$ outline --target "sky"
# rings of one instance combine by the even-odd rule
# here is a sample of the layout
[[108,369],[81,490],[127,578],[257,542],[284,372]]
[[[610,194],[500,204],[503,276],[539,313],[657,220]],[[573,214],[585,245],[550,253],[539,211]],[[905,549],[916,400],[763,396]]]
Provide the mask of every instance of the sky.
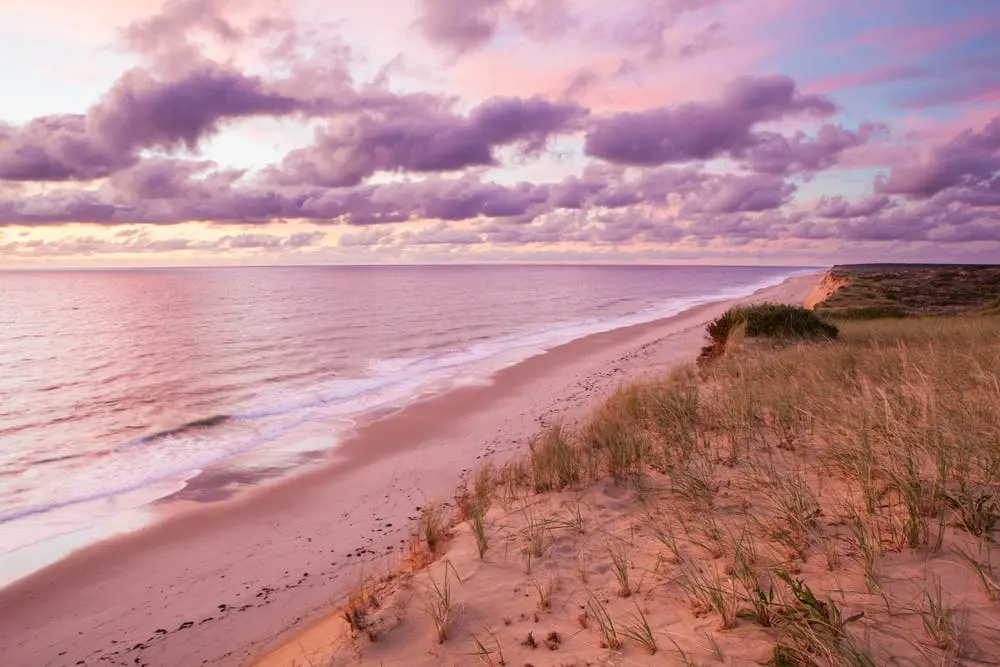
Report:
[[1000,262],[1000,2],[989,0],[415,0],[0,0],[0,267],[142,266],[522,262],[818,265],[879,261]]

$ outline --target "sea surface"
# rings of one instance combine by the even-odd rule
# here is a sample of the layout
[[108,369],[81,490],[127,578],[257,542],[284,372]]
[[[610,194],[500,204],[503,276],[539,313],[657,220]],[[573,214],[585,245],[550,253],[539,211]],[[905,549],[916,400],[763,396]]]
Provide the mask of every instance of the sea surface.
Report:
[[150,503],[179,492],[195,478],[230,466],[267,475],[331,455],[358,418],[398,408],[417,398],[464,384],[488,382],[491,373],[575,338],[672,315],[697,304],[746,295],[806,271],[785,267],[464,266],[460,267],[318,267],[44,271],[0,271],[0,586],[98,539],[143,526],[151,520]]

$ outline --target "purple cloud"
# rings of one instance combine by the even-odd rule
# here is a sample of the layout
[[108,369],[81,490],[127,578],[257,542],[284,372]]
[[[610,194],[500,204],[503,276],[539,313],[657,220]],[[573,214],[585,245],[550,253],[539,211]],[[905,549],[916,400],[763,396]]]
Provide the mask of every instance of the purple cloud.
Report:
[[261,79],[227,71],[205,69],[191,72],[179,79],[163,81],[154,78],[145,70],[133,70],[125,74],[99,103],[93,106],[86,115],[62,115],[41,117],[19,126],[0,126],[0,179],[13,180],[51,181],[72,180],[89,180],[102,177],[136,163],[139,150],[154,148],[170,151],[182,148],[194,151],[201,140],[218,132],[225,121],[257,115],[280,116],[296,113],[310,114],[318,112],[320,106],[313,100],[302,100],[269,90]]
[[76,179],[87,180],[101,177],[134,163],[136,156],[95,140],[90,134],[86,117],[78,114],[65,114],[36,118],[20,126],[0,125],[0,179],[16,181],[60,181]]
[[153,146],[170,149],[183,147],[194,151],[202,138],[217,133],[221,121],[252,116],[282,116],[310,110],[310,104],[296,98],[268,91],[262,79],[231,72],[204,69],[188,73],[182,80],[159,81],[143,70],[134,70],[125,74],[100,103],[89,112],[88,117],[96,135],[126,151]]
[[628,112],[595,121],[586,138],[584,153],[613,163],[646,166],[694,160],[706,160],[726,154],[737,154],[757,143],[752,130],[756,124],[793,115],[806,114],[822,117],[835,113],[836,107],[825,97],[800,93],[792,79],[782,76],[737,79],[728,86],[720,102],[708,103],[693,103],[641,112]]
[[122,37],[127,47],[137,52],[175,58],[196,56],[197,52],[187,40],[188,33],[198,30],[214,38],[230,43],[242,40],[245,36],[244,32],[223,16],[221,11],[227,0],[168,0],[158,14],[137,21],[122,29]]
[[815,210],[817,216],[823,218],[838,219],[864,217],[870,217],[892,206],[892,201],[886,194],[874,194],[853,205],[841,196],[824,197],[819,200]]
[[565,0],[533,0],[529,2],[513,2],[509,0],[420,0],[419,13],[416,25],[426,39],[432,43],[440,46],[456,55],[460,55],[485,47],[505,22],[515,25],[525,36],[537,41],[546,41],[565,32],[579,23],[567,9]]
[[516,7],[513,11],[513,19],[522,32],[528,37],[537,41],[546,41],[558,36],[579,25],[579,21],[566,6],[566,0],[533,0],[533,2]]
[[419,28],[427,39],[433,43],[441,45],[457,54],[461,54],[483,46],[491,40],[499,24],[501,9],[505,8],[507,0],[420,0],[420,17],[417,22]]
[[[639,55],[648,62],[656,62],[664,58],[668,51],[666,31],[678,22],[683,14],[700,10],[719,4],[719,0],[648,0],[636,15],[627,20],[619,22],[613,29],[614,40],[620,45]],[[708,31],[695,38],[696,43],[702,37],[702,47],[710,48],[711,33],[721,28],[721,23],[718,28],[709,27]],[[681,57],[689,57],[696,54],[693,52]],[[694,46],[695,51],[700,47]]]
[[716,177],[707,182],[702,192],[683,209],[682,213],[688,215],[697,213],[726,214],[742,212],[759,212],[778,208],[789,201],[798,187],[776,176],[755,174],[746,176],[728,175]]
[[754,145],[746,150],[742,156],[749,168],[758,172],[781,175],[802,172],[813,172],[829,168],[835,165],[844,151],[864,144],[885,128],[869,123],[863,123],[857,132],[829,124],[823,124],[814,139],[803,132],[798,132],[790,138],[774,132],[759,132],[754,135]]
[[876,182],[876,190],[885,194],[903,195],[917,199],[930,197],[948,188],[961,186],[974,189],[994,187],[1000,171],[1000,116],[996,116],[979,132],[967,129],[950,141],[935,148],[923,163],[912,165],[899,165],[892,168],[888,177],[880,177]]
[[402,113],[361,115],[351,122],[338,124],[318,133],[314,145],[291,152],[279,167],[269,172],[269,178],[281,184],[311,184],[332,187],[356,185],[378,171],[445,172],[496,164],[493,149],[507,145],[519,145],[534,153],[542,149],[550,135],[571,130],[587,112],[574,103],[552,103],[539,98],[526,99],[493,99],[477,107],[465,118],[442,109],[428,109],[415,105]]

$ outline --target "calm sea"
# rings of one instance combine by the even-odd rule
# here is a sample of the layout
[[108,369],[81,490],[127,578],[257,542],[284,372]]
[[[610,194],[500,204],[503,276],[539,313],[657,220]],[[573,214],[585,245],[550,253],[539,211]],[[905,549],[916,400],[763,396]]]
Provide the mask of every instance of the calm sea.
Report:
[[22,272],[0,272],[0,585],[100,537],[135,528],[150,520],[143,507],[178,490],[207,468],[230,464],[270,471],[333,449],[359,415],[401,406],[419,396],[487,379],[491,373],[574,338],[671,315],[698,303],[749,294],[802,271],[791,268],[671,267],[467,266],[459,267],[328,267]]

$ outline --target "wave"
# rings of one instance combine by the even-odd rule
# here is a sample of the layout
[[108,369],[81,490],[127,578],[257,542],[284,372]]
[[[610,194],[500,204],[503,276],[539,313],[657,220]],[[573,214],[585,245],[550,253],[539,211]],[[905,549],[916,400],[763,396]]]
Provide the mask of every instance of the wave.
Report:
[[195,420],[186,423],[178,427],[158,432],[135,441],[134,444],[148,444],[161,439],[177,436],[196,430],[209,428],[218,425],[223,424],[233,418],[229,415],[221,414]]

